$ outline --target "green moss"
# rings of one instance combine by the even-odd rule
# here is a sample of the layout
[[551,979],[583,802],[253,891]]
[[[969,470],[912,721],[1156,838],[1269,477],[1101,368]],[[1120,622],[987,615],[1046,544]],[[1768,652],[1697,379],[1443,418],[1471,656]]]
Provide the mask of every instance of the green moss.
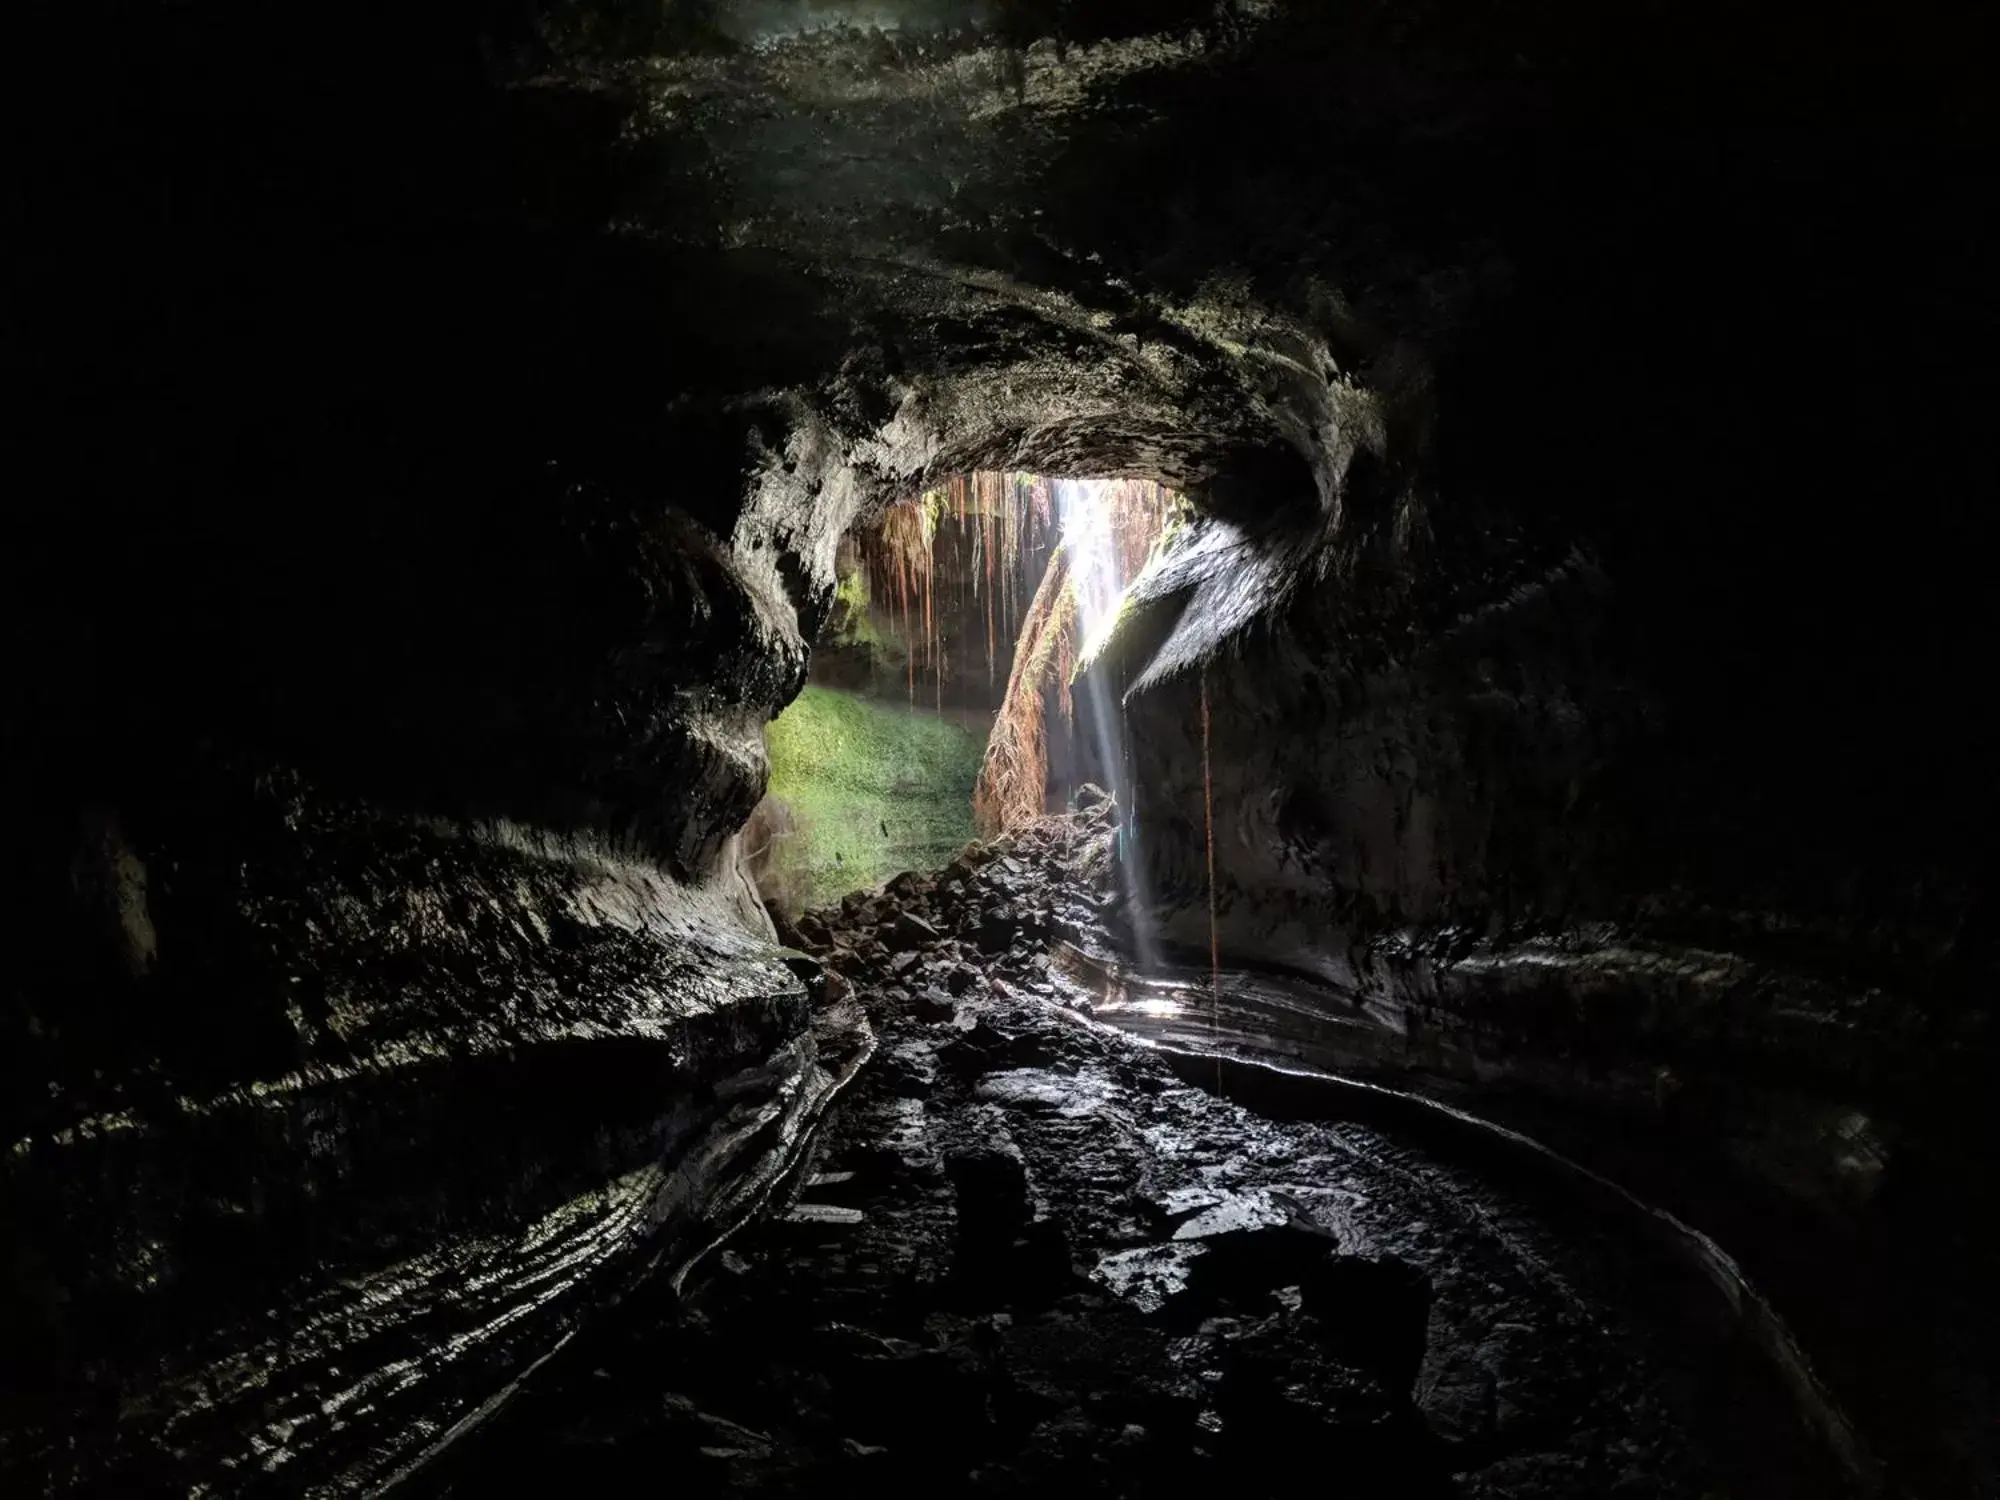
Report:
[[783,859],[803,862],[812,904],[823,904],[851,890],[872,888],[902,870],[938,867],[974,836],[970,802],[984,747],[982,739],[952,724],[826,688],[811,686],[767,728],[772,794],[790,807],[796,830]]
[[831,639],[840,644],[878,645],[879,639],[870,611],[870,590],[867,575],[858,565],[837,576],[833,613],[829,625]]

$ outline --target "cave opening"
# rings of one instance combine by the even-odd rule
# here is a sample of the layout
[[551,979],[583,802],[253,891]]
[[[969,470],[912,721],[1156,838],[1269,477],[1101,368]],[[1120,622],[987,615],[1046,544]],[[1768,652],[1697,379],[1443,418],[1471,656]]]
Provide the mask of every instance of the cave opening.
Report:
[[1949,4],[1334,4],[1319,0],[499,0],[361,9],[204,4],[27,7],[22,70],[12,477],[35,476],[6,529],[9,959],[0,987],[0,1491],[57,1495],[610,1491],[641,1471],[694,1494],[1290,1494],[1316,1471],[1358,1497],[1955,1500],[2000,1488],[1993,1443],[1996,786],[1991,677],[1993,242],[1983,214],[2000,151],[1989,42]]
[[1114,686],[1086,669],[1108,641],[1131,587],[1189,512],[1185,498],[1155,480],[1051,477],[1022,472],[980,471],[956,475],[896,502],[840,539],[831,608],[814,642],[806,687],[766,730],[771,783],[745,830],[746,857],[763,899],[788,918],[906,871],[934,871],[972,842],[1022,828],[1090,786],[1114,792],[1131,773]]

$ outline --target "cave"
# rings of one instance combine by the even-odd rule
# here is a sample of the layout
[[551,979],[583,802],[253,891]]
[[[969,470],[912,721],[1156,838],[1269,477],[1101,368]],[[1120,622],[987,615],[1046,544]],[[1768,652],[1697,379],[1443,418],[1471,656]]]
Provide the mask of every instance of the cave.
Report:
[[880,517],[848,534],[836,555],[834,605],[813,641],[807,686],[767,729],[768,787],[745,829],[745,864],[763,902],[780,919],[882,885],[895,874],[941,868],[971,840],[1014,832],[1087,788],[1118,787],[1130,779],[1130,754],[1107,675],[1083,670],[1101,653],[1143,572],[1188,515],[1186,499],[1153,481],[987,472],[957,475],[889,505]]
[[0,1488],[13,1495],[485,1494],[649,1482],[692,1494],[1191,1493],[1953,1500],[1994,1493],[1993,909],[1992,540],[1992,21],[1949,5],[1484,4],[1458,0],[503,0],[333,9],[189,4],[38,8],[22,21],[11,244],[10,978],[0,1019]]

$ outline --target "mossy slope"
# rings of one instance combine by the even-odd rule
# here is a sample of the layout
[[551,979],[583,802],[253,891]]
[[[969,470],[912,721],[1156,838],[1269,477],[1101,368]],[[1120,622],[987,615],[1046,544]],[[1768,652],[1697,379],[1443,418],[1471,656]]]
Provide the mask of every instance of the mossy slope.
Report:
[[872,888],[902,870],[937,867],[974,836],[970,802],[984,747],[983,738],[953,724],[824,687],[810,686],[769,727],[770,795],[788,804],[796,827],[780,857],[786,864],[803,864],[811,905],[823,904],[853,890]]

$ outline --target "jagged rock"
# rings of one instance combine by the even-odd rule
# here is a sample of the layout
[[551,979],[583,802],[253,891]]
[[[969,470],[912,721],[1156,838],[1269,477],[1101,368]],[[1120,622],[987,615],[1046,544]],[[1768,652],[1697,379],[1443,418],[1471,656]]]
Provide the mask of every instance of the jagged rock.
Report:
[[1010,910],[990,908],[978,917],[974,934],[980,951],[987,954],[1003,953],[1013,945],[1020,932],[1019,916]]
[[1409,1394],[1426,1355],[1433,1291],[1427,1274],[1395,1256],[1371,1257],[1338,1254],[1314,1266],[1301,1280],[1302,1310],[1319,1325],[1326,1347],[1342,1360],[1378,1374],[1393,1393]]
[[920,952],[911,949],[896,953],[888,958],[886,968],[889,973],[898,978],[910,977],[920,967],[922,960]]
[[[183,1490],[255,1461],[297,1486],[369,1484],[308,1450],[328,1432],[295,1327],[342,1325],[369,1349],[435,1348],[389,1399],[342,1356],[344,1443],[368,1466],[473,1410],[595,1297],[548,1296],[543,1264],[621,1273],[635,1253],[607,1208],[641,1172],[709,1179],[692,1111],[782,1103],[813,1087],[805,1005],[723,852],[761,790],[763,723],[801,684],[844,528],[950,461],[1196,480],[1196,505],[1097,671],[1117,688],[1143,872],[1184,899],[1220,831],[1219,902],[1177,899],[1165,937],[1329,975],[1367,1007],[1424,1019],[1445,1062],[1562,1064],[1550,1093],[1651,1077],[1653,1027],[1732,1089],[1793,1078],[1943,1124],[1938,1145],[1977,1130],[1986,1050],[1940,1046],[1991,992],[1980,642],[1988,548],[1961,517],[1987,454],[1976,382],[1945,380],[1941,328],[1982,327],[1979,78],[1944,11],[1858,55],[1845,22],[1786,33],[1782,150],[1770,140],[1769,47],[1729,47],[1726,6],[1663,11],[1658,47],[1448,3],[1384,25],[1341,5],[1025,1],[987,6],[1004,41],[930,30],[940,6],[888,2],[885,33],[790,28],[787,5],[677,5],[667,27],[537,27],[531,6],[447,6],[389,37],[305,46],[187,5],[34,56],[89,56],[151,106],[69,132],[91,170],[29,174],[28,259],[58,315],[29,320],[35,435],[67,477],[10,548],[50,602],[23,649],[21,899],[4,1254],[33,1284],[19,1318],[119,1431],[41,1429],[77,1474],[0,1476],[0,1486]],[[310,798],[263,825],[193,765],[217,746],[310,761],[364,831],[331,862]],[[1570,932],[1688,882],[1668,922],[1604,945],[1623,969],[1545,951],[1433,953],[1422,926],[1492,918]],[[1713,949],[1797,950],[1821,973],[1891,973],[1910,1025],[1850,1024]],[[960,857],[1012,889],[1073,870],[1045,828]],[[451,1269],[449,1298],[340,1300],[409,1259]],[[1831,358],[1825,311],[1920,290],[1872,319],[1867,358]],[[541,852],[480,850],[472,877],[425,841],[476,829]],[[1824,1143],[1863,1209],[1873,1152],[1845,1138]],[[608,882],[569,838],[624,851],[651,876]],[[1723,987],[1705,993],[1646,946],[1664,934]],[[253,1458],[241,1435],[269,1410],[300,1436]],[[1891,492],[1910,514],[1846,526],[1847,500]],[[175,1473],[132,1477],[90,1468],[144,1446]],[[1574,461],[1535,469],[1537,424],[1560,429]],[[211,1262],[269,1281],[279,1316],[238,1320],[264,1304]],[[524,1313],[464,1301],[505,1285],[534,1300]],[[1115,201],[1173,203],[1136,233]],[[92,371],[181,369],[184,379],[102,381]],[[231,1380],[209,1413],[160,1415]],[[877,943],[838,969],[879,981]],[[140,279],[101,297],[107,256]],[[100,832],[69,862],[80,810]],[[271,265],[231,275],[246,243]]]
[[1022,1069],[990,1074],[980,1080],[974,1091],[974,1097],[1009,1109],[1027,1112],[1054,1112],[1069,1109],[1088,1109],[1095,1101],[1090,1095],[1081,1095],[1073,1083],[1054,1074],[1034,1069]]
[[930,1096],[936,1085],[936,1065],[934,1056],[928,1049],[902,1046],[885,1058],[881,1065],[888,1082],[887,1087],[894,1096],[905,1099],[922,1099]]
[[1179,1244],[1199,1244],[1205,1253],[1187,1262],[1181,1290],[1167,1299],[1165,1312],[1177,1326],[1193,1327],[1223,1311],[1263,1315],[1270,1310],[1272,1294],[1283,1288],[1301,1286],[1307,1279],[1321,1273],[1335,1253],[1327,1239],[1278,1223],[1262,1223],[1252,1227],[1229,1227],[1201,1237],[1175,1237]]
[[1026,1165],[1019,1149],[1011,1145],[988,1145],[959,1149],[948,1154],[943,1165],[953,1189],[958,1218],[958,1240],[961,1256],[984,1264],[1003,1252],[1030,1219]]
[[946,988],[954,995],[964,995],[978,984],[979,970],[968,964],[959,964],[950,971],[945,980]]
[[938,941],[940,934],[932,924],[912,911],[906,910],[899,913],[891,926],[886,944],[893,951],[927,949]]
[[911,1004],[912,1011],[919,1019],[930,1022],[944,1022],[953,1020],[957,1014],[958,1006],[952,995],[935,987],[928,987],[917,994]]

